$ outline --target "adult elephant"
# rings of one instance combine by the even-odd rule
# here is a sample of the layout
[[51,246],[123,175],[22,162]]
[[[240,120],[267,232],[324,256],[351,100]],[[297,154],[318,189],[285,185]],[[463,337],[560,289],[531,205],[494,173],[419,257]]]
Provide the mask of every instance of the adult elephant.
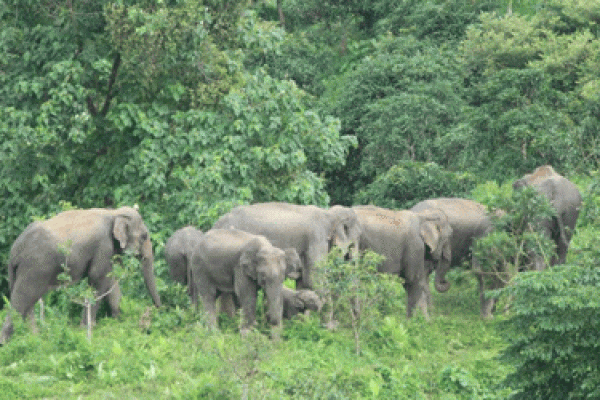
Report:
[[[85,277],[99,296],[106,295],[113,316],[118,315],[121,295],[118,283],[110,274],[112,270],[112,258],[114,254],[131,253],[141,260],[143,277],[155,305],[159,307],[161,303],[155,283],[153,267],[153,252],[149,232],[137,210],[130,207],[123,207],[118,209],[94,209],[65,211],[47,220],[31,223],[18,237],[11,248],[8,266],[8,274],[11,306],[24,318],[30,316],[34,305],[45,293],[59,285],[58,275],[66,269],[74,283]],[[0,332],[0,343],[6,342],[13,333],[13,325],[9,313]],[[95,322],[95,316],[99,305],[98,301],[91,309],[91,320]]]
[[193,304],[197,304],[197,295],[193,292],[193,288],[191,274],[191,259],[194,248],[198,246],[204,233],[193,226],[186,226],[175,231],[171,237],[167,241],[165,247],[165,258],[168,266],[171,279],[187,287],[188,292]]
[[255,234],[264,236],[275,246],[279,248],[295,248],[301,259],[303,264],[302,276],[296,282],[296,289],[313,288],[312,273],[315,264],[326,256],[333,244],[340,247],[347,253],[356,253],[361,229],[356,215],[351,208],[340,206],[335,206],[328,209],[324,209],[314,206],[307,206],[275,202],[270,202],[236,207],[219,219],[212,228],[235,228]]
[[272,245],[266,237],[230,228],[228,229],[213,229],[205,233],[192,255],[192,276],[194,291],[201,299],[208,316],[210,325],[216,327],[216,300],[222,294],[232,294],[239,301],[243,314],[240,329],[242,335],[255,324],[256,301],[258,289],[262,288],[268,302],[267,321],[276,328],[280,327],[283,311],[282,290],[286,272],[286,252]]
[[[518,190],[524,187],[531,187],[539,193],[547,198],[552,206],[556,211],[556,216],[542,221],[543,234],[554,241],[556,245],[557,255],[551,259],[551,265],[561,264],[565,263],[569,245],[574,231],[579,213],[582,203],[582,197],[576,185],[556,172],[549,164],[538,168],[530,174],[527,174],[513,183],[513,189]],[[543,270],[546,266],[542,257],[536,257],[534,261],[534,266],[536,270]]]
[[[420,308],[427,320],[429,318],[428,309],[429,298],[428,273],[426,266],[426,260],[437,263],[449,262],[451,256],[449,242],[452,232],[444,214],[437,211],[418,213],[406,210],[397,211],[371,206],[355,206],[353,208],[359,219],[362,229],[360,240],[360,250],[370,249],[384,256],[385,260],[379,268],[380,272],[398,275],[404,279],[404,285],[407,295],[407,317],[411,317],[416,306]],[[436,274],[436,288],[443,291],[447,289],[443,274]]]
[[[466,260],[470,260],[473,264],[472,268],[476,273],[479,283],[481,310],[482,317],[486,318],[490,317],[496,300],[491,298],[486,298],[485,293],[486,288],[483,274],[476,272],[480,269],[478,260],[473,258],[471,251],[474,240],[485,236],[493,230],[492,220],[485,206],[477,202],[471,200],[460,198],[438,198],[427,200],[420,202],[410,209],[415,212],[423,212],[429,210],[441,210],[447,217],[452,230],[450,241],[451,249],[452,249],[450,267],[458,266]],[[499,282],[494,282],[492,287],[486,289],[494,289],[499,287]]]

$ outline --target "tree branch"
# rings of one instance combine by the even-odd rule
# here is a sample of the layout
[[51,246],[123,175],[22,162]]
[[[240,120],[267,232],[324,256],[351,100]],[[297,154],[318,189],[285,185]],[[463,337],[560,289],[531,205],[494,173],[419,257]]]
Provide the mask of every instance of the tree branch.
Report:
[[120,65],[121,59],[120,53],[117,53],[114,60],[111,73],[108,84],[108,88],[107,93],[103,107],[100,113],[103,117],[107,115],[109,105],[112,98],[112,89],[117,77],[118,69]]
[[102,117],[106,116],[112,97],[112,91],[118,72],[119,67],[121,62],[121,58],[120,53],[117,53],[114,60],[111,72],[108,83],[107,93],[102,108],[99,113],[94,103],[92,97],[90,96],[87,97],[87,101],[88,109],[91,115],[95,117],[99,114]]

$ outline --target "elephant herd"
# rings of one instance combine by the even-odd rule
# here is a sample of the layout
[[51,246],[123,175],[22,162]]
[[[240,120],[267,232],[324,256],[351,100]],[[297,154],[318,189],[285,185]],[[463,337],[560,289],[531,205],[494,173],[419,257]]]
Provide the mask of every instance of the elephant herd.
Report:
[[[336,245],[349,258],[356,257],[360,251],[370,249],[385,256],[378,271],[403,277],[407,300],[407,317],[411,316],[417,307],[428,319],[428,308],[432,305],[428,277],[435,272],[434,288],[443,293],[451,287],[445,275],[453,267],[470,258],[473,241],[493,231],[492,219],[486,207],[474,201],[460,198],[438,198],[421,201],[409,210],[391,210],[373,206],[333,207],[329,208],[273,202],[239,206],[219,218],[210,231],[203,232],[193,227],[180,228],[170,237],[165,246],[165,257],[173,280],[186,286],[193,305],[202,302],[210,324],[217,327],[217,298],[221,311],[233,315],[238,308],[242,310],[240,332],[244,333],[254,325],[258,289],[262,289],[266,304],[266,319],[276,330],[284,319],[309,310],[321,310],[321,299],[313,290],[314,267]],[[106,296],[113,316],[119,314],[120,289],[117,282],[111,275],[113,254],[131,253],[140,259],[145,283],[155,305],[161,305],[154,278],[152,246],[148,230],[136,208],[123,207],[118,209],[94,209],[65,211],[47,220],[31,223],[16,239],[11,249],[8,265],[11,306],[24,318],[29,318],[33,325],[32,307],[48,291],[59,286],[58,275],[65,270],[74,282],[86,277],[98,294]],[[513,183],[515,190],[529,185],[548,198],[557,214],[542,224],[545,234],[556,243],[557,253],[551,264],[564,263],[582,200],[577,187],[549,166],[543,166]],[[479,275],[482,317],[490,317],[495,301],[484,296],[483,277]],[[0,344],[5,343],[14,331],[9,312],[0,333]],[[286,278],[296,280],[296,290],[283,285]],[[541,259],[535,261],[536,270],[545,268]],[[98,308],[97,302],[90,313],[93,322]]]

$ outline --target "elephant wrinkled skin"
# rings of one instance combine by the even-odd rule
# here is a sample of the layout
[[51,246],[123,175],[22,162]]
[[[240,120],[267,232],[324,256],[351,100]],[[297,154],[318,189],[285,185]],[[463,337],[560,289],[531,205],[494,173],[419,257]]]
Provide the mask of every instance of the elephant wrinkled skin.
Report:
[[[161,303],[155,283],[153,267],[153,252],[148,230],[137,210],[128,206],[117,209],[94,209],[65,211],[45,221],[33,222],[21,233],[12,246],[8,266],[11,305],[23,318],[30,317],[34,305],[45,293],[59,285],[58,276],[66,266],[73,282],[86,277],[99,296],[106,293],[113,317],[118,315],[121,293],[117,282],[109,274],[112,270],[112,256],[125,252],[132,253],[141,260],[143,277],[155,305],[159,307]],[[12,334],[13,327],[10,315],[8,315],[0,333],[0,343],[7,341]],[[99,305],[99,301],[92,307],[91,316],[93,322]]]
[[339,246],[347,253],[356,254],[358,246],[358,239],[360,235],[360,225],[354,211],[348,207],[335,206],[325,210],[315,206],[306,206],[284,203],[270,202],[236,207],[217,221],[212,228],[234,228],[255,234],[264,236],[275,246],[279,248],[295,248],[303,263],[302,275],[297,281],[297,289],[313,288],[311,273],[315,263],[324,258],[333,245]]
[[[557,251],[557,256],[552,258],[551,265],[561,264],[565,264],[568,249],[576,224],[579,213],[582,203],[582,197],[576,185],[571,182],[559,174],[549,165],[545,165],[537,168],[535,171],[514,182],[512,187],[516,190],[526,186],[532,187],[540,194],[546,197],[556,211],[556,216],[542,222],[543,232],[546,236],[555,242]],[[543,259],[537,256],[534,262],[536,270],[543,270],[546,266]]]
[[191,259],[194,248],[198,246],[203,235],[203,232],[191,226],[187,226],[174,232],[172,236],[167,241],[165,245],[165,258],[169,269],[170,277],[175,281],[183,285],[187,285],[189,295],[193,304],[197,304],[197,294],[193,292],[193,286],[191,283],[193,280],[191,276]]
[[[358,216],[362,229],[359,243],[361,250],[370,249],[386,257],[378,271],[398,275],[404,279],[404,285],[407,295],[407,316],[411,317],[415,306],[419,307],[428,320],[428,307],[430,300],[429,288],[427,278],[429,272],[426,267],[427,258],[432,262],[439,263],[446,259],[449,263],[450,257],[448,243],[452,232],[444,215],[436,212],[425,212],[421,214],[406,210],[397,211],[371,206],[355,206],[354,210]],[[445,289],[443,277],[436,277],[436,288]]]
[[286,272],[286,252],[272,245],[265,237],[248,233],[235,229],[212,229],[204,234],[192,257],[192,274],[194,290],[201,298],[211,326],[216,327],[216,300],[222,294],[233,294],[240,303],[243,313],[240,329],[242,335],[255,324],[255,317],[257,294],[259,288],[263,289],[268,302],[267,321],[276,329],[280,328],[283,311],[282,290]]

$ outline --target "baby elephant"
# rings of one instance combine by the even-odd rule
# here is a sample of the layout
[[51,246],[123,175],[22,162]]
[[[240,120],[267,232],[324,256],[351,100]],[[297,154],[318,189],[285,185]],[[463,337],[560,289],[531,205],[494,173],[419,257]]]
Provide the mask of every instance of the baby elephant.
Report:
[[204,233],[192,226],[186,226],[174,232],[172,236],[167,240],[164,251],[167,264],[169,267],[169,272],[170,276],[174,281],[179,283],[188,287],[188,292],[193,304],[197,304],[197,295],[193,291],[191,272],[191,259],[194,249],[200,242]]
[[290,319],[299,313],[303,313],[307,310],[320,311],[322,303],[318,296],[314,291],[307,289],[294,290],[283,286],[282,294],[283,296],[283,318]]
[[204,234],[193,252],[191,268],[192,268],[193,290],[202,300],[204,308],[208,315],[210,324],[216,328],[216,299],[220,296],[235,296],[239,301],[243,314],[240,330],[242,334],[255,324],[256,301],[258,289],[262,288],[268,302],[267,321],[276,328],[280,327],[283,314],[283,283],[286,275],[296,276],[298,271],[288,271],[286,252],[274,246],[263,236],[248,233],[234,229],[212,229]]

